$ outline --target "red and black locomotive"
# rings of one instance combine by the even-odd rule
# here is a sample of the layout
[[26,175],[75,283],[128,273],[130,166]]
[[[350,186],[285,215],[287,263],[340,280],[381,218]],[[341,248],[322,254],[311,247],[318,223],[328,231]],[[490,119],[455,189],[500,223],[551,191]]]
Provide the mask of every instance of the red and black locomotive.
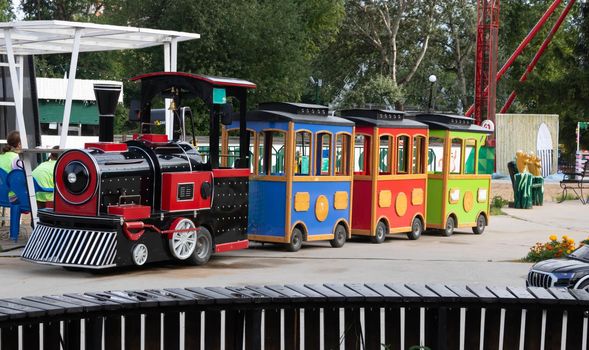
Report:
[[[168,72],[148,74],[133,79],[141,83],[141,99],[137,109],[132,111],[141,125],[141,133],[136,135],[133,140],[123,143],[102,142],[86,145],[84,150],[69,150],[59,158],[55,168],[55,192],[54,209],[39,210],[39,220],[22,255],[24,259],[37,263],[97,269],[129,265],[140,265],[152,261],[177,260],[198,265],[206,263],[214,252],[247,248],[249,153],[249,136],[245,125],[246,91],[256,85],[246,81],[189,74]],[[181,106],[184,99],[201,99],[210,112],[210,153],[206,156],[199,154],[193,145],[176,137],[170,141],[166,135],[150,133],[153,100],[167,99],[175,116],[173,125],[175,130],[183,126],[175,106]],[[219,137],[220,123],[230,123],[232,113],[225,102],[227,98],[234,98],[239,105],[239,119],[243,121],[240,140],[241,151],[232,168],[220,168],[219,163]]]

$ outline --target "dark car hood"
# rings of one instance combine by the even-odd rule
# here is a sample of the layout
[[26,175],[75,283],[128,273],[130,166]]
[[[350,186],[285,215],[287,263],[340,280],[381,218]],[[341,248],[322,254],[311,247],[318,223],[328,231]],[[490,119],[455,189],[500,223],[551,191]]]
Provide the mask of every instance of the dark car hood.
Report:
[[547,272],[574,272],[589,271],[589,263],[577,260],[571,259],[551,259],[536,263],[532,268],[533,270]]

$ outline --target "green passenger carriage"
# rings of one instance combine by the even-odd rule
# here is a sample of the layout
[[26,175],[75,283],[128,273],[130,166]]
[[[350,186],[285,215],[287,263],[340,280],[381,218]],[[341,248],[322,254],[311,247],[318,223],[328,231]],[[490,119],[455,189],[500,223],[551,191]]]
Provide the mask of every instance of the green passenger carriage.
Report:
[[466,117],[440,114],[417,114],[414,119],[429,126],[427,205],[426,219],[428,228],[439,229],[447,236],[452,235],[456,228],[471,227],[475,234],[482,234],[489,221],[489,211],[490,175],[480,174],[478,169],[479,151],[485,143],[487,135],[491,133],[489,130],[474,124],[474,120]]

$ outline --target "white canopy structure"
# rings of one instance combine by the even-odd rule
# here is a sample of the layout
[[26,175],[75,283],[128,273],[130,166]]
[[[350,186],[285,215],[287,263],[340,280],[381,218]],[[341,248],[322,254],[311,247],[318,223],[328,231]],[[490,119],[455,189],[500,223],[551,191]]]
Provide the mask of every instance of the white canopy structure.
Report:
[[[177,65],[177,42],[192,40],[200,38],[200,34],[164,30],[63,21],[22,21],[18,22],[0,23],[0,54],[5,54],[8,59],[8,64],[0,62],[0,66],[9,66],[14,102],[6,101],[0,102],[0,106],[14,106],[16,110],[17,126],[22,135],[27,135],[23,112],[23,56],[30,55],[61,54],[71,54],[63,120],[63,126],[60,141],[60,148],[64,148],[68,130],[72,104],[72,97],[77,67],[78,56],[80,52],[91,52],[146,48],[160,45],[164,45],[164,71],[176,71]],[[31,172],[31,168],[26,151],[24,161],[33,217],[36,221],[37,209]],[[171,114],[166,119],[166,132],[170,137],[172,133]],[[26,136],[21,138],[23,150],[29,148]]]

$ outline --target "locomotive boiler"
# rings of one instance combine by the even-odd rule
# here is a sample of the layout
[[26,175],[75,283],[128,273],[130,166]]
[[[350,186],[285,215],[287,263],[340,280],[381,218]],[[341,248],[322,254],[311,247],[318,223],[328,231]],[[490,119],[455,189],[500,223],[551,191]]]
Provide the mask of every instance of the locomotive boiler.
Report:
[[[198,153],[194,145],[179,139],[170,140],[164,135],[150,133],[152,99],[158,96],[171,100],[172,112],[176,114],[175,106],[180,106],[184,98],[200,98],[210,110],[211,141],[219,134],[220,123],[226,120],[223,110],[227,97],[233,97],[239,102],[240,112],[237,116],[245,121],[246,91],[256,86],[246,81],[189,74],[165,72],[148,74],[132,79],[141,82],[141,102],[137,113],[142,133],[135,135],[133,140],[123,143],[101,142],[86,145],[85,149],[66,151],[57,161],[54,174],[55,182],[54,209],[39,210],[39,220],[23,253],[23,259],[37,263],[97,269],[129,265],[140,265],[154,261],[175,260],[196,265],[205,264],[213,253],[247,248],[249,154],[244,146],[233,167],[219,167],[219,148],[214,146],[206,157]],[[248,135],[244,127],[242,144],[249,145]],[[184,125],[175,118],[175,126]]]

